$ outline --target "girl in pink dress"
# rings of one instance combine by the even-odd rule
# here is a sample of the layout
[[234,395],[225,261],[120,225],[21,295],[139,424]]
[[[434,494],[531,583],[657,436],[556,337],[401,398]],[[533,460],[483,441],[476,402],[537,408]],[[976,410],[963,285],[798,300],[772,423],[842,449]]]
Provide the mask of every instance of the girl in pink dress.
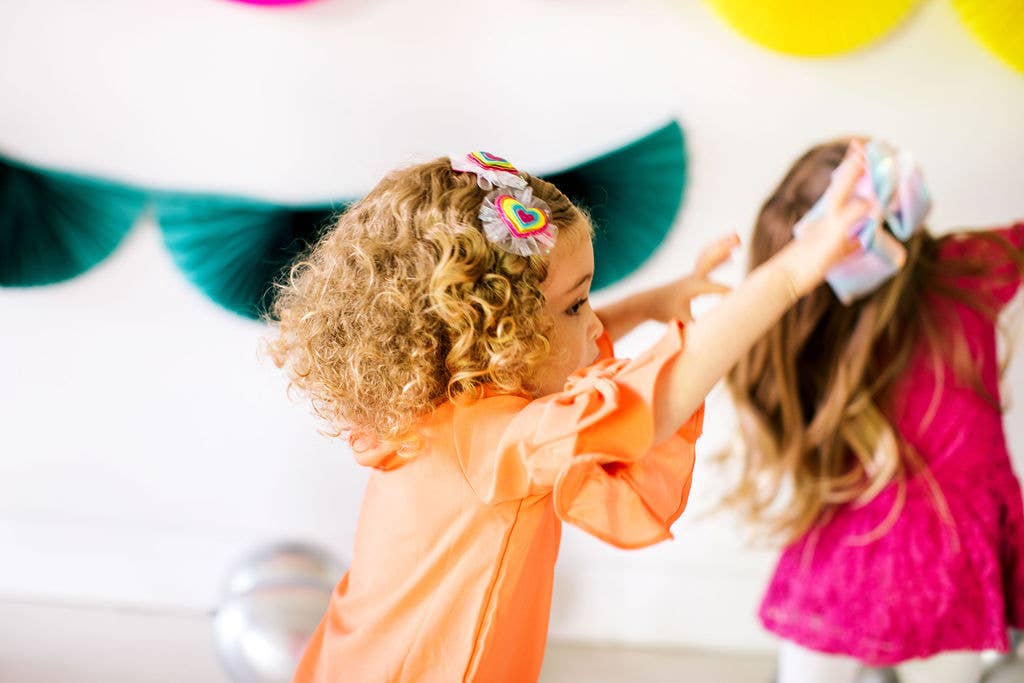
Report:
[[[764,626],[783,639],[779,662],[779,683],[852,681],[859,666],[899,666],[902,681],[914,681],[923,664],[907,660],[945,655],[941,673],[929,665],[926,681],[975,681],[980,671],[979,650],[1008,648],[1008,628],[1024,626],[1024,520],[1020,487],[1012,469],[1002,425],[996,317],[1019,288],[1024,260],[1024,222],[1002,229],[935,237],[919,226],[899,225],[895,218],[877,226],[884,244],[893,244],[903,267],[881,286],[847,303],[842,272],[800,300],[730,373],[728,382],[736,400],[744,446],[740,481],[731,498],[750,519],[765,524],[787,542],[760,608]],[[821,197],[848,143],[840,141],[812,148],[797,161],[759,212],[752,243],[751,267],[758,266],[792,239],[795,224]],[[907,198],[894,191],[891,209]]]

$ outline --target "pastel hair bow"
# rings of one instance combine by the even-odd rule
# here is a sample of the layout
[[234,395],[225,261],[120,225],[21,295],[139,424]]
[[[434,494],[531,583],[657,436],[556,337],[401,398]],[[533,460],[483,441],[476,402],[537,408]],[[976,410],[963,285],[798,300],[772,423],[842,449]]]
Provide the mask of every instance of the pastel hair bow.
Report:
[[[853,195],[883,206],[882,221],[871,215],[859,223],[853,233],[864,247],[861,252],[842,261],[826,273],[826,280],[840,301],[847,305],[875,290],[894,276],[905,263],[907,251],[902,244],[920,229],[931,207],[931,200],[920,169],[909,152],[899,151],[879,140],[870,140],[865,146],[866,163],[864,172],[855,185]],[[832,190],[831,186],[794,227],[794,233],[798,238],[807,226],[824,215],[827,199]]]

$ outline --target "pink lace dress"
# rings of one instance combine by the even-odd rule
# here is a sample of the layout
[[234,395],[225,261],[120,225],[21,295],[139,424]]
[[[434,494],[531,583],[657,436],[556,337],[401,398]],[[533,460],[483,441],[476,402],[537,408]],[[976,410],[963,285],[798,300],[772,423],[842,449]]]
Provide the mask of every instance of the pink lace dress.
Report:
[[[918,352],[884,408],[896,428],[926,461],[932,478],[913,476],[902,490],[894,483],[868,504],[843,506],[832,518],[784,550],[759,611],[763,624],[775,634],[816,651],[852,656],[871,665],[885,665],[953,650],[1007,649],[1009,627],[1024,627],[1024,518],[1020,486],[1011,467],[1000,412],[969,387],[954,386],[951,366],[938,373],[923,350]],[[995,323],[963,304],[948,302],[934,304],[938,319],[949,334],[964,334],[972,356],[979,367],[985,388],[999,401]],[[1012,298],[1020,283],[1015,268],[990,242],[971,238],[947,241],[941,257],[951,259],[978,256],[994,259],[998,277],[965,279],[961,285],[980,293],[999,308]],[[898,496],[904,496],[903,509],[887,533],[871,535],[886,521]],[[1024,222],[1000,232],[1018,247],[1024,247]]]

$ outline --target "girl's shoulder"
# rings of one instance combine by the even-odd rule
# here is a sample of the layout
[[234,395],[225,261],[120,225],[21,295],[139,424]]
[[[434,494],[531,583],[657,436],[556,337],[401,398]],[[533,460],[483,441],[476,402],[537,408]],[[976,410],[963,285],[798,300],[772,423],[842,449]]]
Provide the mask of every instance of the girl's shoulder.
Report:
[[1018,221],[1008,226],[979,230],[971,230],[953,233],[941,239],[940,257],[945,258],[955,258],[976,257],[980,259],[1001,260],[1007,258],[1009,252],[1007,248],[1024,249],[1024,221]]
[[477,396],[458,399],[449,403],[451,410],[447,413],[455,438],[456,444],[470,444],[474,447],[492,447],[512,421],[532,400],[528,397],[517,394],[503,393],[489,386],[483,386]]
[[969,273],[956,277],[956,287],[992,296],[996,305],[1001,306],[1014,297],[1021,283],[1021,274],[1024,267],[1024,221],[1019,221],[1009,226],[992,229],[969,231],[953,234],[941,239],[938,254],[940,261],[956,262],[964,267]]

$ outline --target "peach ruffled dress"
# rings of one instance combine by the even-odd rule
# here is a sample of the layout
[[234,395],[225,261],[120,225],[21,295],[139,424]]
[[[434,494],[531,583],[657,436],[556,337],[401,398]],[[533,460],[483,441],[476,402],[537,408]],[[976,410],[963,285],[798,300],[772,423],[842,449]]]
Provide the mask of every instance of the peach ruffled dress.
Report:
[[662,340],[634,361],[614,360],[609,339],[602,339],[602,360],[570,377],[563,392],[538,399],[488,392],[480,400],[441,404],[421,426],[426,446],[415,457],[406,458],[384,445],[355,454],[360,463],[374,468],[364,496],[350,569],[340,582],[295,674],[294,683],[431,681],[528,682],[538,679],[547,635],[553,573],[564,520],[620,548],[640,548],[671,537],[669,528],[686,506],[694,461],[694,445],[702,429],[703,407],[673,436],[655,446],[652,409],[658,377],[679,355],[684,343],[682,324],[673,321]]

